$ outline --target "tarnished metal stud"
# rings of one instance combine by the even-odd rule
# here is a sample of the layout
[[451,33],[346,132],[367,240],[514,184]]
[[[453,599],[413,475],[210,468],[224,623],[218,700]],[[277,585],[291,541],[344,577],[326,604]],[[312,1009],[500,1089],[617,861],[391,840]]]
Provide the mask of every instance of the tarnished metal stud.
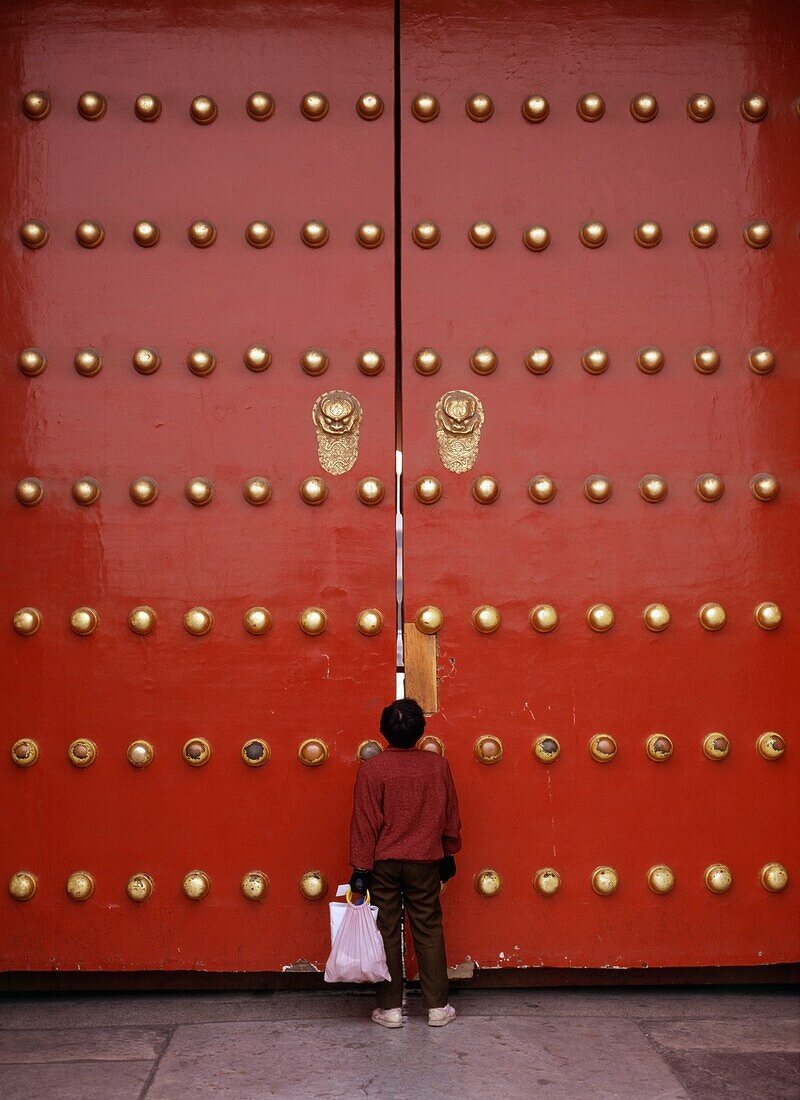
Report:
[[85,768],[91,766],[97,758],[97,745],[92,741],[85,738],[74,740],[68,747],[68,758],[71,764],[79,768]]
[[529,613],[529,622],[532,629],[539,633],[548,633],[555,629],[559,621],[558,611],[551,604],[540,604],[533,607]]
[[146,900],[152,895],[154,888],[154,882],[152,876],[144,872],[139,872],[130,877],[126,885],[126,892],[129,898],[135,902],[140,903]]
[[271,118],[275,111],[275,102],[273,98],[269,93],[263,92],[252,92],[246,102],[246,111],[250,118],[256,121],[265,121]]
[[702,744],[702,750],[707,759],[714,761],[718,761],[724,759],[729,755],[730,749],[730,741],[724,734],[717,732],[708,733],[703,739]]
[[374,376],[379,374],[385,369],[385,358],[380,352],[374,349],[369,349],[362,352],[357,359],[357,365],[362,374],[369,376]]
[[545,504],[551,502],[556,493],[556,487],[552,478],[547,475],[540,474],[531,478],[527,487],[528,496],[534,502],[538,504]]
[[365,222],[360,224],[356,232],[356,238],[360,246],[369,250],[377,248],[383,243],[385,235],[384,229],[380,224],[373,222]]
[[94,377],[101,371],[103,364],[102,354],[96,348],[83,348],[77,352],[73,360],[75,369],[79,374],[85,377]]
[[328,493],[328,487],[326,481],[322,478],[318,476],[312,476],[303,480],[299,487],[299,494],[304,503],[313,506],[321,505],[327,499]]
[[145,122],[155,122],[159,117],[162,110],[162,104],[160,100],[156,95],[148,93],[144,93],[137,96],[134,105],[134,111],[138,119]]
[[415,627],[421,633],[428,635],[432,635],[437,634],[442,627],[444,622],[444,617],[442,612],[438,607],[431,605],[425,605],[417,610],[414,619]]
[[150,605],[142,605],[133,608],[129,613],[127,621],[130,629],[133,633],[143,636],[149,634],[154,630],[157,623],[157,613]]
[[88,477],[82,477],[73,482],[71,489],[72,496],[75,502],[83,506],[88,506],[94,504],[100,497],[101,492],[99,484],[95,479]]
[[496,231],[494,226],[488,221],[478,221],[471,225],[468,232],[468,236],[471,243],[478,249],[485,249],[491,246],[496,240]]
[[158,486],[154,479],[147,477],[141,477],[132,482],[129,488],[129,494],[132,501],[136,504],[142,506],[147,506],[153,503],[158,497]]
[[414,226],[411,234],[415,244],[424,249],[429,249],[434,247],[439,243],[441,236],[439,228],[433,221],[423,221]]
[[760,122],[765,118],[768,112],[768,102],[765,96],[757,93],[752,93],[743,97],[740,104],[740,108],[742,116],[746,121],[753,122]]
[[192,900],[201,900],[206,897],[210,890],[211,884],[209,876],[203,870],[191,870],[184,878],[182,884],[182,888],[186,897]]
[[300,880],[299,887],[300,893],[306,898],[310,900],[316,900],[325,896],[327,892],[328,888],[327,880],[322,872],[318,870],[312,870],[303,874]]
[[87,900],[91,897],[95,890],[95,880],[92,874],[86,871],[78,871],[70,874],[67,879],[66,888],[67,894],[72,900],[82,902]]
[[490,476],[484,475],[477,478],[473,481],[471,489],[473,497],[478,503],[485,504],[490,504],[497,500],[500,492],[500,488],[496,479]]
[[385,496],[385,487],[381,479],[374,477],[365,477],[358,483],[357,490],[358,499],[364,504],[368,506],[374,506],[382,502]]
[[414,367],[417,372],[422,375],[428,376],[436,374],[440,370],[442,363],[441,356],[432,348],[427,347],[421,349],[415,353],[413,361]]
[[79,636],[88,636],[95,632],[99,624],[99,617],[96,610],[87,606],[83,606],[77,608],[70,613],[69,624],[72,631]]
[[783,756],[786,750],[786,743],[784,738],[780,734],[773,732],[767,732],[760,735],[757,740],[757,748],[759,753],[764,759],[771,760],[776,760]]
[[771,350],[764,347],[753,347],[748,353],[748,363],[750,370],[759,375],[764,375],[772,372],[775,366],[775,358],[774,354]]
[[18,871],[11,876],[8,883],[8,890],[9,894],[14,900],[22,902],[31,900],[36,894],[38,887],[38,878],[34,873],[27,871]]
[[326,612],[322,608],[312,606],[304,609],[298,618],[298,623],[302,632],[310,636],[317,636],[324,632],[327,627],[328,621],[328,617]]
[[640,494],[645,501],[652,503],[657,503],[664,500],[668,491],[668,487],[664,478],[659,475],[652,474],[643,476],[638,485]]
[[613,484],[610,479],[602,475],[591,475],[584,481],[583,492],[587,500],[594,503],[599,503],[606,502],[611,496],[613,492]]
[[141,769],[149,766],[154,759],[155,751],[153,746],[150,742],[140,739],[132,742],[128,747],[126,753],[127,760],[133,767]]
[[722,478],[717,475],[710,473],[706,473],[697,478],[695,484],[695,489],[697,494],[700,499],[706,502],[714,502],[719,500],[724,494],[725,487]]
[[656,762],[664,762],[670,759],[673,754],[674,748],[673,743],[669,737],[664,734],[653,734],[647,738],[645,746],[645,752],[648,758]]
[[618,889],[619,879],[617,872],[614,868],[607,866],[599,866],[593,872],[591,878],[591,886],[594,892],[601,896],[607,896],[613,894]]
[[646,878],[648,887],[653,893],[660,894],[665,894],[670,892],[674,888],[675,882],[675,876],[673,871],[668,865],[655,865],[648,870]]
[[693,355],[693,365],[696,371],[702,374],[711,374],[716,372],[720,365],[720,355],[717,349],[709,346],[701,346],[696,349]]
[[416,748],[423,751],[433,752],[441,756],[445,755],[444,743],[441,739],[433,735],[426,734],[416,743]]
[[643,620],[647,629],[655,633],[661,632],[668,628],[671,622],[671,616],[669,610],[664,604],[658,603],[653,603],[644,608],[643,615]]
[[771,227],[766,221],[760,220],[753,220],[744,227],[743,234],[746,243],[753,248],[760,249],[765,247],[770,243],[772,234]]
[[263,249],[269,246],[274,240],[274,231],[272,226],[268,222],[258,220],[249,223],[245,231],[245,237],[248,244],[257,249]]
[[698,616],[704,629],[712,632],[717,631],[723,628],[727,618],[725,610],[719,603],[713,602],[707,602],[702,605],[698,612]]
[[588,746],[588,750],[590,755],[595,761],[603,763],[613,760],[617,753],[617,745],[613,737],[606,733],[602,733],[591,736]]
[[553,868],[549,867],[545,867],[537,870],[534,874],[532,884],[535,891],[542,896],[547,897],[557,893],[561,885],[561,878],[558,872]]
[[579,238],[584,246],[593,249],[601,247],[607,241],[607,231],[606,227],[602,222],[596,221],[587,221],[581,227],[579,234]]
[[381,745],[375,740],[370,739],[361,742],[356,751],[356,758],[360,763],[379,754],[383,751]]
[[78,243],[83,247],[87,249],[93,249],[99,246],[103,242],[105,235],[104,228],[100,223],[89,220],[84,220],[79,223],[75,231],[75,236]]
[[206,95],[198,95],[192,101],[190,107],[190,115],[194,122],[200,125],[207,125],[212,123],[218,118],[218,108],[216,102],[210,97]]
[[689,233],[691,243],[699,248],[707,248],[713,245],[717,241],[718,233],[716,226],[711,221],[701,221],[693,225]]
[[710,95],[703,93],[699,93],[691,96],[687,103],[686,109],[688,117],[693,121],[701,123],[710,120],[713,116],[715,108],[714,100]]
[[105,97],[101,94],[96,92],[88,91],[81,94],[78,100],[78,111],[83,118],[88,121],[98,121],[105,116],[107,109],[107,103]]
[[12,624],[15,631],[22,636],[30,636],[36,633],[40,628],[42,624],[42,616],[39,610],[33,607],[25,606],[14,612],[12,619]]
[[192,504],[199,507],[208,505],[214,499],[216,490],[214,485],[209,479],[202,477],[194,477],[187,482],[184,490],[186,499]]
[[761,884],[767,891],[775,893],[783,891],[788,884],[789,878],[788,872],[782,864],[775,862],[771,862],[763,866],[759,873],[759,879]]
[[37,761],[39,757],[39,750],[38,743],[30,737],[17,740],[12,746],[11,751],[11,757],[12,761],[17,767],[26,768],[33,766]]
[[474,350],[469,359],[469,366],[476,373],[480,375],[487,375],[492,373],[497,369],[498,363],[498,358],[495,352],[489,347],[483,346]]
[[549,105],[547,99],[543,96],[535,94],[526,98],[522,103],[521,108],[522,114],[526,121],[530,123],[536,123],[543,122],[547,117],[549,113]]
[[494,105],[492,99],[488,95],[481,93],[470,96],[467,100],[465,106],[467,117],[473,121],[479,123],[487,121],[491,118],[494,112]]
[[577,101],[576,108],[579,117],[585,121],[590,122],[598,121],[603,115],[605,111],[605,104],[601,96],[596,93],[587,93]]
[[356,621],[356,626],[359,633],[367,637],[375,636],[383,629],[384,623],[384,618],[382,613],[376,608],[366,608],[359,612]]
[[327,746],[324,741],[318,738],[310,738],[303,741],[298,748],[298,758],[303,765],[310,767],[316,767],[322,765],[328,758],[329,752]]
[[534,252],[540,252],[545,250],[549,246],[551,239],[550,232],[545,226],[538,224],[531,224],[524,230],[522,238],[526,248]]
[[17,364],[20,372],[29,377],[34,377],[43,373],[46,368],[46,358],[44,353],[41,349],[30,347],[32,348],[26,348],[19,352],[17,359]]
[[48,241],[50,236],[48,227],[44,222],[37,220],[30,220],[23,223],[19,231],[19,235],[22,242],[29,250],[37,250],[43,247]]
[[706,886],[712,893],[719,894],[727,892],[732,887],[732,876],[730,870],[726,865],[719,863],[715,863],[706,868],[704,875],[704,881]]
[[439,103],[435,96],[427,93],[423,93],[416,96],[412,103],[411,109],[413,115],[418,121],[425,122],[430,122],[438,117],[440,110]]
[[193,767],[199,767],[203,766],[210,760],[212,753],[212,748],[207,739],[200,737],[196,737],[187,741],[184,745],[182,751],[183,757],[186,763]]
[[615,620],[615,614],[613,610],[609,605],[599,603],[591,606],[586,613],[586,620],[588,625],[594,632],[603,633],[608,631],[613,627]]
[[758,473],[752,478],[749,485],[752,495],[758,500],[762,502],[767,502],[775,499],[779,492],[779,484],[778,480],[774,475],[767,473]]
[[217,238],[217,229],[212,223],[205,220],[197,220],[190,225],[187,232],[190,243],[197,248],[204,249],[212,246],[215,242]]
[[329,103],[327,98],[324,94],[317,92],[312,92],[305,94],[301,101],[300,108],[301,112],[305,118],[311,121],[319,121],[325,118],[329,111]]
[[471,621],[473,626],[479,633],[486,634],[494,633],[499,627],[501,623],[501,614],[497,607],[490,605],[480,605],[471,612]]
[[246,872],[241,881],[240,888],[242,893],[245,898],[252,901],[258,901],[266,897],[269,890],[269,880],[266,874],[258,870]]
[[660,372],[663,368],[665,359],[663,351],[657,347],[651,346],[647,346],[640,349],[637,354],[636,360],[639,370],[646,374],[655,374]]
[[356,109],[359,116],[366,121],[373,121],[381,117],[384,111],[384,102],[380,95],[376,93],[363,93],[356,102]]
[[432,504],[437,502],[442,496],[442,485],[438,478],[431,475],[427,475],[419,478],[414,485],[414,493],[418,501],[424,504]]
[[608,368],[610,364],[610,359],[608,354],[603,348],[595,346],[588,349],[584,352],[581,358],[581,365],[586,372],[593,375],[598,375],[604,373]]
[[754,608],[754,617],[758,626],[765,630],[771,631],[776,629],[780,624],[782,620],[782,613],[778,605],[772,602],[761,602]]
[[186,363],[190,371],[196,376],[203,377],[212,373],[216,367],[217,363],[216,357],[210,349],[199,347],[191,350],[187,357]]
[[268,479],[259,476],[255,476],[246,480],[243,485],[243,495],[246,501],[255,506],[259,506],[265,504],[270,500],[272,493],[272,486]]
[[161,358],[159,353],[155,349],[148,347],[140,347],[135,350],[132,357],[132,365],[137,372],[143,375],[149,375],[155,373],[161,366]]
[[485,897],[492,897],[498,894],[502,887],[502,881],[500,875],[496,870],[487,868],[482,870],[475,875],[474,880],[474,888],[479,895]]
[[547,373],[552,368],[553,362],[552,353],[546,348],[540,347],[530,349],[525,357],[525,364],[527,368],[531,373],[539,375]]
[[658,103],[656,99],[652,94],[646,93],[641,93],[632,99],[630,105],[630,110],[634,119],[642,123],[651,121],[658,115]]
[[52,109],[52,102],[49,96],[43,91],[33,90],[25,94],[22,103],[22,109],[27,118],[33,121],[42,121],[49,115]]
[[532,752],[539,761],[545,764],[550,764],[559,757],[561,749],[560,744],[556,738],[549,734],[545,734],[536,738],[532,746]]
[[312,220],[305,222],[301,229],[301,238],[303,242],[307,247],[316,249],[324,246],[328,241],[330,236],[328,227],[322,222],[318,220]]
[[271,614],[267,608],[259,605],[251,607],[244,612],[243,619],[244,629],[250,634],[256,636],[260,636],[268,633],[272,626],[272,618]]
[[259,373],[267,370],[272,362],[272,356],[269,350],[263,345],[252,345],[245,349],[243,356],[244,363],[247,369],[255,373]]
[[644,248],[652,248],[658,245],[662,238],[662,229],[660,225],[653,221],[644,221],[637,225],[634,231],[634,238],[637,244]]
[[492,765],[498,763],[501,759],[503,755],[503,745],[499,738],[494,736],[485,735],[478,738],[474,746],[474,754],[476,759],[481,763],[487,765]]
[[183,624],[186,631],[194,636],[202,636],[207,634],[212,628],[214,624],[214,616],[208,608],[198,605],[186,611],[183,617]]
[[261,738],[251,738],[242,745],[241,752],[241,758],[245,765],[249,767],[255,768],[263,766],[268,762],[271,756],[271,750],[269,744]]
[[44,485],[40,479],[33,477],[27,477],[20,480],[15,487],[15,494],[17,501],[25,506],[30,507],[38,505],[44,497]]

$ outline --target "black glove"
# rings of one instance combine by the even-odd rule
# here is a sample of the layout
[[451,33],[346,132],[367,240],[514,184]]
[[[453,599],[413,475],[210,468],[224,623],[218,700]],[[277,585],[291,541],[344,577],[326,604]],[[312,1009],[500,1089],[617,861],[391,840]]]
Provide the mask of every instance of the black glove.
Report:
[[456,864],[453,855],[448,855],[439,860],[439,874],[440,880],[443,884],[456,875]]
[[356,894],[365,895],[369,888],[371,871],[354,868],[349,881],[349,885],[352,893]]

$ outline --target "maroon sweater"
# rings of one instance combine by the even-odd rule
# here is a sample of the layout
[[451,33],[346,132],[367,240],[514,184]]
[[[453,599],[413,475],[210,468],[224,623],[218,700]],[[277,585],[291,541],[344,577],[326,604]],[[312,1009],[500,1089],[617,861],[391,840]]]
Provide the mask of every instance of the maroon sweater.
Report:
[[354,805],[350,830],[350,863],[357,868],[370,871],[375,860],[438,861],[442,856],[456,853],[461,847],[461,825],[457,796],[448,762],[436,753],[413,749],[406,750],[390,747],[361,763],[354,789]]

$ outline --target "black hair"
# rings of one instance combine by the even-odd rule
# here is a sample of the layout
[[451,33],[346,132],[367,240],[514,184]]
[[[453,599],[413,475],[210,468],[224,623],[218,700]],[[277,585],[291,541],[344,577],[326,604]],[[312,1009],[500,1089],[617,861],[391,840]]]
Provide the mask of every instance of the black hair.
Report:
[[380,731],[389,743],[394,747],[407,749],[413,747],[424,731],[426,722],[424,714],[418,702],[411,698],[404,698],[395,701],[386,706],[382,712],[380,724]]

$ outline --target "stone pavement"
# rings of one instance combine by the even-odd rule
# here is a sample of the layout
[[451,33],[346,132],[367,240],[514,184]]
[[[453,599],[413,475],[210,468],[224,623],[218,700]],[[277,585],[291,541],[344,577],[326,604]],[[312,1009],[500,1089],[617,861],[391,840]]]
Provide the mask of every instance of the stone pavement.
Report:
[[6,996],[0,999],[0,1096],[5,1100],[134,1100],[328,1098],[350,1095],[391,1100],[479,1100],[527,1098],[534,1095],[561,1100],[696,1100],[797,1100],[800,1095],[800,995],[787,987],[670,988],[495,990],[458,989],[451,997],[460,1018],[445,1029],[428,1029],[416,990],[408,994],[409,1021],[403,1029],[388,1031],[369,1022],[372,997],[367,991],[155,993]]

